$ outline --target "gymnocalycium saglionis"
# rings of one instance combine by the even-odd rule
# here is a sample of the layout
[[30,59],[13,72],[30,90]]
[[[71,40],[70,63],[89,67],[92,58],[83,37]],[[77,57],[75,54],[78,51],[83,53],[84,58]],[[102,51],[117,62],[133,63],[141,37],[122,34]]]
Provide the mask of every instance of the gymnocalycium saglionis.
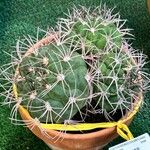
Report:
[[[17,113],[20,105],[26,108],[33,118],[43,123],[63,123],[67,120],[70,120],[78,113],[80,117],[80,122],[85,122],[86,119],[91,113],[105,116],[106,120],[110,121],[114,119],[112,117],[119,109],[122,117],[125,113],[124,112],[129,111],[133,109],[133,105],[138,99],[138,94],[147,90],[148,90],[150,81],[149,74],[144,71],[145,62],[146,56],[142,53],[132,48],[131,44],[128,43],[128,40],[131,36],[130,29],[124,28],[125,20],[121,19],[119,14],[113,14],[113,10],[100,6],[94,9],[82,7],[78,8],[74,8],[72,13],[69,12],[66,18],[62,18],[57,22],[57,26],[52,30],[45,31],[46,34],[43,39],[54,34],[54,39],[48,43],[39,47],[41,48],[35,48],[33,52],[27,55],[25,53],[39,41],[39,30],[38,28],[37,37],[26,36],[24,40],[18,40],[16,46],[16,50],[9,54],[11,57],[11,62],[0,67],[0,77],[1,81],[0,86],[2,92],[0,93],[4,100],[3,104],[8,104],[12,107],[11,116],[11,121],[17,121],[18,117]],[[13,85],[14,83],[17,87],[18,99],[14,98]],[[16,75],[16,68],[18,72]]]

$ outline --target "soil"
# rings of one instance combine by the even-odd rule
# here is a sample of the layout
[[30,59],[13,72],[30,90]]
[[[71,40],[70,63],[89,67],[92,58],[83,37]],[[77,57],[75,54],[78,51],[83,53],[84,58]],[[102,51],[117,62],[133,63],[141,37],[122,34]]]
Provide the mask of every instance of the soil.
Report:
[[[110,113],[109,115],[111,118],[112,119],[108,120],[103,113],[93,113],[90,111],[86,112],[87,108],[87,106],[86,106],[82,108],[81,111],[83,114],[87,114],[84,117],[84,123],[98,123],[112,121],[117,121],[122,118],[122,114],[120,109],[116,110],[117,111],[113,114]],[[77,134],[89,133],[93,132],[104,129],[102,128],[96,128],[98,129],[94,129],[85,131],[66,131],[66,133]],[[78,123],[79,121],[80,123],[82,119],[83,121],[83,117],[81,117],[79,112],[71,119]],[[123,115],[125,115],[126,111],[127,110],[123,110]],[[95,109],[100,110],[101,108],[99,106]],[[94,103],[91,104],[94,106]]]

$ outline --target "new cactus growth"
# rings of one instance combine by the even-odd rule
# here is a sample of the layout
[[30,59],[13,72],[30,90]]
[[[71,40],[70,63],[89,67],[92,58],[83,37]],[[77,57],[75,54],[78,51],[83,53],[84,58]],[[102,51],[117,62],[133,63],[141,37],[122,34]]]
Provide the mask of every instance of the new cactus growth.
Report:
[[[5,103],[15,103],[11,113],[11,119],[17,120],[17,112],[19,104],[23,106],[28,110],[32,117],[40,122],[49,123],[64,123],[68,120],[70,120],[78,113],[80,114],[81,120],[78,121],[84,122],[85,118],[89,116],[89,112],[105,116],[108,121],[113,120],[111,116],[119,110],[121,111],[121,115],[123,116],[125,111],[129,111],[133,109],[133,105],[138,99],[140,93],[149,88],[150,79],[148,74],[143,71],[143,68],[145,64],[145,56],[132,48],[126,41],[126,35],[130,35],[129,30],[123,28],[125,21],[120,19],[119,14],[112,15],[112,10],[100,7],[93,10],[82,7],[79,9],[75,8],[72,14],[66,19],[63,18],[59,20],[56,32],[47,32],[47,35],[51,35],[55,33],[54,41],[51,42],[36,49],[31,53],[27,55],[25,53],[27,52],[20,50],[28,44],[20,42],[22,45],[17,44],[17,48],[16,52],[18,56],[10,63],[10,68],[6,65],[1,69],[1,74],[8,83],[0,86],[5,90],[1,95],[6,97]],[[12,86],[14,82],[17,87],[18,96],[17,101],[14,97]],[[30,36],[27,40],[31,45],[26,47],[35,47],[30,43],[36,43],[37,41],[34,42]],[[83,107],[87,111],[82,112]],[[15,73],[17,68],[19,73]],[[9,69],[13,68],[10,73]],[[11,99],[11,101],[7,101],[7,99]]]

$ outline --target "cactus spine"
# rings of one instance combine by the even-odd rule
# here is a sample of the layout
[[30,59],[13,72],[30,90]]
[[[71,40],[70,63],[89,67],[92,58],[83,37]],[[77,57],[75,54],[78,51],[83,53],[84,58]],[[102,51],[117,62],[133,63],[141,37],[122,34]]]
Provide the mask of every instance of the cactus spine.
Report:
[[[18,51],[19,47],[23,47],[27,44],[20,42],[24,46],[17,44],[17,50],[16,52],[18,55],[14,62],[10,63],[13,71],[9,72],[7,66],[1,69],[1,76],[3,73],[4,80],[9,82],[6,85],[14,83],[17,85],[19,97],[17,103],[14,99],[11,86],[9,90],[3,86],[1,86],[5,93],[0,95],[6,95],[6,99],[5,103],[10,103],[6,100],[11,98],[15,106],[13,107],[11,115],[16,121],[16,114],[19,105],[23,105],[29,111],[33,118],[36,118],[39,122],[52,123],[62,123],[73,118],[75,114],[79,113],[83,123],[87,116],[87,112],[103,114],[108,121],[113,120],[111,116],[117,112],[117,110],[121,110],[122,116],[124,115],[124,111],[129,111],[133,109],[133,104],[138,98],[138,94],[149,88],[150,79],[148,74],[143,71],[143,68],[145,64],[145,56],[141,53],[139,53],[128,44],[126,40],[130,30],[123,28],[125,21],[120,19],[119,14],[112,15],[112,9],[108,9],[100,7],[93,10],[82,7],[79,9],[75,8],[72,14],[67,17],[66,19],[62,18],[58,21],[57,28],[56,26],[57,31],[47,32],[47,35],[55,34],[54,42],[50,42],[49,44],[37,49],[31,54],[24,58],[24,51]],[[14,68],[19,65],[19,75],[14,80]],[[25,39],[30,43],[34,43],[31,38]],[[86,109],[85,114],[82,112],[82,108]],[[6,91],[10,91],[8,95]]]

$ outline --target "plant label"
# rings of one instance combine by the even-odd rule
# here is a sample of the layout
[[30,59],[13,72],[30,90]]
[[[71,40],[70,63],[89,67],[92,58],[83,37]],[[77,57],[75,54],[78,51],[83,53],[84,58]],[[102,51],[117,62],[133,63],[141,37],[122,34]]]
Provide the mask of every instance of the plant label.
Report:
[[150,137],[148,133],[146,133],[144,134],[139,136],[129,141],[124,142],[120,144],[114,146],[108,149],[111,150],[150,150]]

